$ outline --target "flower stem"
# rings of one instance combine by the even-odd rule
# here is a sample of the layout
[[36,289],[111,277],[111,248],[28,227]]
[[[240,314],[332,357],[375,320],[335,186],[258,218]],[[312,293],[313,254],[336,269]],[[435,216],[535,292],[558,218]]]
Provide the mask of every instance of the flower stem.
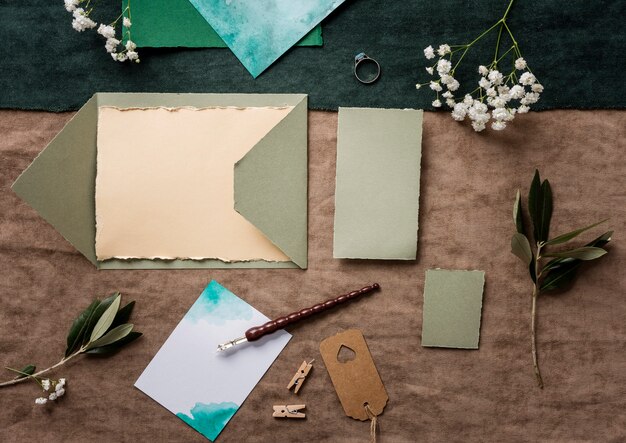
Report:
[[[81,348],[81,349],[67,357],[65,357],[57,363],[50,367],[37,372],[31,375],[25,376],[21,378],[15,379],[0,383],[0,387],[4,387],[14,385],[25,381],[31,378],[35,379],[37,382],[37,377],[46,373],[64,364],[71,359],[76,356],[80,354],[85,349]],[[15,371],[18,372],[22,371]]]
[[536,303],[540,290],[540,280],[541,274],[539,271],[539,264],[541,256],[540,256],[542,244],[538,243],[537,252],[535,262],[535,281],[533,289],[531,311],[531,348],[534,372],[539,389],[543,389],[543,382],[539,367],[536,340],[537,320]]

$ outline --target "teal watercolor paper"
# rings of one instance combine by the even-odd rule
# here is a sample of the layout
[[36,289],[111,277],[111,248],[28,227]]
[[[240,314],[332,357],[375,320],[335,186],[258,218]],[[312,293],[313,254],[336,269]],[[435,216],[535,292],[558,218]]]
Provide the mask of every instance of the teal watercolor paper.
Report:
[[222,430],[238,409],[240,405],[230,402],[223,402],[221,403],[212,403],[208,404],[198,403],[190,410],[189,415],[182,413],[175,414],[186,423],[195,429],[210,440],[214,441]]
[[255,79],[282,55],[299,41],[334,10],[346,0],[274,0],[267,2],[255,0],[189,0],[224,41]]
[[208,439],[214,441],[230,420],[291,338],[290,334],[282,330],[249,345],[243,345],[234,352],[216,353],[217,345],[239,336],[250,327],[270,321],[267,317],[215,281],[211,281],[172,333],[135,383],[136,387],[152,398]]

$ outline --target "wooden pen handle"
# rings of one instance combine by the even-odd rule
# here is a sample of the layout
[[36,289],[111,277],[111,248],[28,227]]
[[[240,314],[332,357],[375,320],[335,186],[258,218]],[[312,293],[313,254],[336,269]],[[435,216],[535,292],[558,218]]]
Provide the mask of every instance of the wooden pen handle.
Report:
[[329,309],[335,306],[357,298],[362,295],[380,289],[379,283],[373,283],[372,285],[364,287],[362,289],[338,296],[338,297],[322,302],[308,308],[271,320],[260,326],[253,327],[247,330],[245,334],[247,340],[251,342],[259,339],[265,335],[270,334],[289,325],[315,314]]

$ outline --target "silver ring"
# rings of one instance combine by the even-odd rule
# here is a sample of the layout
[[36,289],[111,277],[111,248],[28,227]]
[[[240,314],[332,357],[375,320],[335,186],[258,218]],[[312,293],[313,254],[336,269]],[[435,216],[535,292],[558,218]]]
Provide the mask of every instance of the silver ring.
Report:
[[[381,70],[378,62],[372,58],[367,56],[363,51],[355,56],[354,67],[354,75],[358,81],[364,84],[370,84],[374,82],[379,78]],[[374,65],[376,68],[376,73],[374,77],[370,79],[362,79],[359,75],[359,67],[365,66],[367,65]]]

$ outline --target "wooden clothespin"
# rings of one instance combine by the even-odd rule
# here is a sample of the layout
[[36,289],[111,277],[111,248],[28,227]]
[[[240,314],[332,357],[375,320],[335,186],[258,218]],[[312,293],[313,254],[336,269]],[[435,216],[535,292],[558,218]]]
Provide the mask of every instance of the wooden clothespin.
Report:
[[305,381],[306,377],[312,368],[312,364],[314,360],[311,360],[308,364],[305,359],[301,365],[298,370],[293,377],[287,387],[288,390],[290,390],[295,386],[294,394],[297,394],[300,389]]
[[273,413],[273,417],[280,418],[305,418],[305,413],[299,412],[301,409],[305,409],[305,404],[299,405],[274,405],[273,408],[274,412]]

